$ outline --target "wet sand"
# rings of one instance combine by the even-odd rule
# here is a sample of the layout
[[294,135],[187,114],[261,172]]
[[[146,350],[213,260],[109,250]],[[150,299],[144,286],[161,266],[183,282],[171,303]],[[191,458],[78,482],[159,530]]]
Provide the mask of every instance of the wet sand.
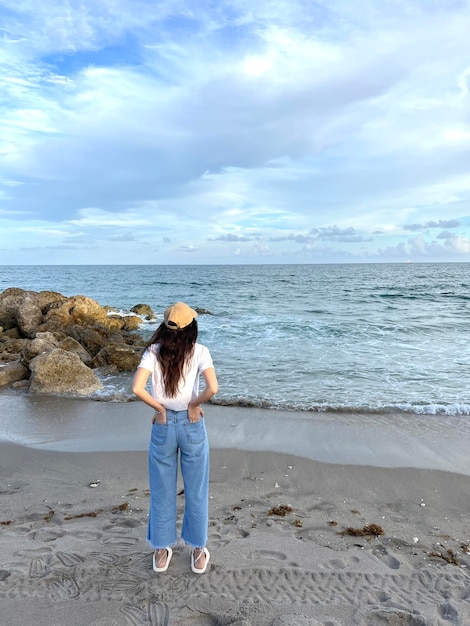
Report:
[[[212,448],[234,448],[242,450],[284,452],[327,463],[368,465],[382,467],[414,467],[426,469],[438,469],[470,475],[470,419],[466,416],[395,414],[310,413],[205,405],[205,417]],[[102,451],[146,450],[150,431],[149,409],[142,402],[115,403],[47,396],[4,394],[0,395],[0,440],[42,449],[77,452]]]

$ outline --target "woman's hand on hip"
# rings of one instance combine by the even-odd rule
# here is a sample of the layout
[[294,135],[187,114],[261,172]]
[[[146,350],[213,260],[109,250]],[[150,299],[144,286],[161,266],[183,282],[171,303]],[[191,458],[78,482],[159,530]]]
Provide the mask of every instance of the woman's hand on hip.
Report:
[[152,424],[158,423],[159,424],[166,424],[166,410],[164,407],[159,411],[155,411],[154,415],[152,419]]
[[194,405],[196,406],[189,405],[188,408],[188,418],[190,422],[198,422],[204,415],[204,413],[200,405]]

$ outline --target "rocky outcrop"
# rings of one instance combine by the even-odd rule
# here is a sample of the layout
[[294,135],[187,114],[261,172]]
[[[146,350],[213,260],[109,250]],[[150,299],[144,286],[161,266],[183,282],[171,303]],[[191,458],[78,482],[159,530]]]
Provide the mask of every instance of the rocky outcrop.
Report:
[[30,392],[41,394],[60,394],[64,393],[78,395],[88,395],[102,388],[102,384],[92,370],[84,364],[77,355],[58,348],[43,353],[33,358],[29,365],[31,376]]
[[57,292],[51,291],[42,291],[37,293],[38,303],[42,311],[43,315],[46,315],[50,308],[56,308],[63,302],[67,299],[67,297]]
[[124,316],[123,319],[124,323],[123,326],[123,330],[130,332],[138,329],[142,323],[142,321],[140,317],[136,316]]
[[16,288],[9,288],[0,294],[0,325],[6,330],[15,328],[17,324],[17,310],[19,301],[29,292]]
[[110,342],[112,333],[110,331],[103,328],[90,328],[82,331],[81,333],[79,329],[73,329],[70,335],[74,337],[88,352],[93,357]]
[[74,354],[79,357],[82,362],[86,365],[90,367],[93,360],[91,356],[83,346],[77,341],[71,337],[66,337],[59,342],[59,348],[68,352]]
[[15,382],[25,379],[29,377],[29,371],[27,367],[23,365],[20,361],[15,361],[4,365],[0,365],[0,385],[8,385]]
[[118,331],[123,329],[124,325],[124,320],[123,316],[115,314],[108,314],[107,327],[108,329],[112,330],[116,330]]
[[40,354],[50,352],[59,347],[59,343],[55,336],[50,332],[44,332],[42,333],[38,333],[34,339],[25,345],[21,352],[21,359],[24,365],[28,365],[34,358]]
[[155,319],[155,317],[154,313],[152,309],[149,305],[145,304],[138,304],[131,308],[131,312],[140,315],[144,316],[147,320]]
[[46,315],[45,321],[43,325],[44,330],[50,330],[59,329],[73,325],[88,326],[99,324],[106,326],[107,317],[107,313],[105,309],[95,301],[90,298],[78,295],[67,299],[54,308],[50,308]]
[[23,297],[19,299],[18,305],[16,311],[16,320],[19,331],[25,337],[30,338],[34,338],[39,327],[43,320],[43,315],[36,294],[27,292]]
[[127,346],[110,345],[103,348],[94,358],[92,363],[93,367],[111,366],[118,371],[133,371],[138,367],[141,357],[135,350]]
[[6,331],[0,334],[0,361],[15,361],[19,359],[22,351],[30,342],[30,340],[24,338],[22,339],[18,338],[18,334],[14,328],[15,333],[12,332],[12,330]]
[[[120,316],[110,307],[103,307],[93,299],[80,295],[68,298],[54,291],[33,292],[11,287],[0,294],[0,385],[17,384],[30,376],[30,393],[50,393],[89,394],[101,388],[101,384],[92,370],[98,367],[118,372],[135,370],[138,365],[145,342],[136,332],[143,320],[137,315]],[[151,311],[149,305],[137,305],[146,308]]]
[[70,335],[74,337],[91,355],[93,358],[102,349],[108,345],[124,345],[131,338],[125,336],[122,332],[118,332],[101,326],[96,326],[92,328],[79,330],[81,329],[75,327]]

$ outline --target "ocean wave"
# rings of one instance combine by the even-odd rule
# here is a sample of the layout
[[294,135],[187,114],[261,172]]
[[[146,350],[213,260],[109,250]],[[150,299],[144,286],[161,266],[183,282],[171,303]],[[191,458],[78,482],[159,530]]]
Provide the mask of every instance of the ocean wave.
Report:
[[[225,396],[221,395],[210,400],[210,404],[229,407],[264,409],[307,413],[356,414],[367,414],[382,415],[398,414],[465,416],[470,416],[470,404],[464,403],[410,402],[388,403],[345,403],[319,402],[304,400],[300,401],[250,397],[246,396]],[[88,398],[99,402],[122,403],[139,401],[132,392],[129,373],[121,373],[100,377],[104,387],[94,393]]]
[[[470,416],[470,404],[463,402],[436,402],[428,401],[400,402],[394,403],[377,401],[368,403],[360,402],[351,402],[311,401],[305,398],[301,400],[289,399],[280,400],[276,398],[272,399],[245,395],[226,395],[220,394],[211,400],[211,404],[243,408],[252,408],[300,412],[374,414],[390,414],[394,413],[424,415]],[[92,399],[102,402],[132,402],[137,400],[131,389],[131,372],[122,372],[100,376],[104,388],[92,394]]]
[[272,402],[266,399],[236,398],[231,399],[215,398],[210,403],[221,406],[229,406],[245,408],[257,408],[300,412],[374,414],[411,413],[421,415],[435,415],[466,416],[470,415],[470,404],[457,403],[449,404],[424,403],[420,404],[403,403],[391,404],[363,405],[356,404],[352,405],[324,403]]

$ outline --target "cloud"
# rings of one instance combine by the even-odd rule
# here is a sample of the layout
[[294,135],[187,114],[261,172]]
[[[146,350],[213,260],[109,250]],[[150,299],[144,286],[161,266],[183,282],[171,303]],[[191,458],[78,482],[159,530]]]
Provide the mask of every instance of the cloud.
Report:
[[365,242],[372,241],[372,236],[362,234],[352,227],[340,228],[337,225],[312,229],[311,234],[312,236],[321,240],[326,239],[342,242]]
[[111,241],[130,242],[132,242],[137,241],[136,240],[135,236],[131,233],[125,233],[127,234],[122,234],[110,236],[109,239]]
[[452,219],[448,220],[431,221],[421,224],[412,224],[404,225],[403,228],[405,230],[419,230],[439,228],[456,228],[460,226],[460,221]]
[[229,233],[231,234],[227,234],[221,235],[217,237],[210,238],[209,241],[214,241],[235,242],[247,242],[252,240],[252,238],[247,236],[240,236],[235,234]]
[[258,254],[262,255],[268,253],[270,249],[268,245],[263,240],[259,239],[255,241],[253,248],[254,252],[258,255]]
[[[107,242],[100,253],[104,261],[118,257],[112,246],[124,241],[128,249],[146,243],[158,260],[176,250],[197,251],[200,262],[223,261],[234,253],[233,247],[220,244],[237,243],[239,262],[249,262],[261,255],[276,263],[306,245],[329,258],[374,257],[384,250],[410,250],[409,232],[459,229],[459,237],[468,238],[470,142],[468,36],[470,17],[464,2],[433,3],[432,12],[419,1],[387,3],[288,0],[271,1],[222,0],[218,3],[180,1],[116,0],[112,2],[5,0],[0,8],[3,36],[0,40],[0,86],[3,96],[0,119],[0,227],[8,228],[0,243],[10,254],[28,242],[26,231],[19,234],[18,225],[42,226],[62,232],[64,236]],[[427,255],[456,254],[458,245],[432,246],[452,239],[427,233],[423,249]],[[161,249],[152,243],[157,240],[167,244]]]
[[443,244],[435,240],[428,241],[421,235],[419,235],[405,242],[401,242],[395,246],[391,246],[384,249],[379,249],[379,256],[385,259],[395,259],[428,260],[433,259],[437,261],[448,260],[460,260],[470,253],[470,237],[456,236],[451,235],[444,238]]
[[319,241],[333,241],[353,243],[370,242],[374,238],[369,234],[365,234],[358,231],[352,227],[339,228],[337,225],[314,228],[307,234],[291,234],[279,237],[272,238],[271,241],[293,241],[300,244],[310,244]]

